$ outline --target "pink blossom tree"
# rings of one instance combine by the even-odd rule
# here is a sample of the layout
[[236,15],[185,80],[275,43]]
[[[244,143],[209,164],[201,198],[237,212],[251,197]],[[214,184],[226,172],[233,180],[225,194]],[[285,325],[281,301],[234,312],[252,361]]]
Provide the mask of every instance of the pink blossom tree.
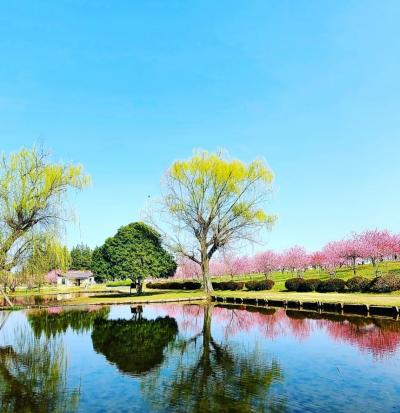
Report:
[[196,279],[200,278],[201,274],[201,270],[200,265],[185,257],[181,257],[178,261],[178,266],[174,276],[174,278],[184,279],[187,278],[196,278]]
[[257,272],[264,273],[266,278],[274,271],[279,268],[279,257],[274,251],[268,250],[258,254],[254,258],[254,267]]
[[286,269],[290,270],[293,274],[296,270],[298,276],[301,276],[302,272],[306,270],[309,265],[309,259],[308,255],[303,247],[296,245],[284,251],[281,257],[282,262],[282,266]]
[[332,241],[327,244],[323,248],[322,252],[324,256],[324,262],[323,267],[328,271],[330,275],[336,275],[337,268],[342,266],[346,263],[342,253],[342,245],[340,241]]
[[397,241],[397,237],[392,234],[386,230],[376,230],[371,230],[365,231],[357,236],[358,242],[362,245],[363,251],[363,257],[370,260],[373,266],[374,270],[377,275],[378,272],[378,267],[380,262],[389,257],[394,255],[398,247]]

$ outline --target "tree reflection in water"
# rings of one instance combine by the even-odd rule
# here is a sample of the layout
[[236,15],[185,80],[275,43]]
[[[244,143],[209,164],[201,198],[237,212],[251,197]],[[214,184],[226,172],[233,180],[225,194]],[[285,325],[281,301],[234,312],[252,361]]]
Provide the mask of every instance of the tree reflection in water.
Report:
[[40,337],[43,333],[48,338],[64,333],[70,328],[75,332],[85,332],[90,331],[96,319],[107,319],[110,309],[109,307],[97,306],[90,306],[87,308],[70,310],[59,307],[53,307],[43,310],[34,310],[28,313],[28,320],[36,337]]
[[[212,316],[214,307],[210,305],[204,307],[202,312],[201,307],[183,306],[193,316],[196,309],[203,313],[203,324],[200,332],[187,339],[178,339],[170,350],[169,357],[177,357],[177,363],[172,369],[171,375],[166,377],[155,371],[143,381],[142,388],[153,410],[162,411],[187,412],[265,412],[272,411],[276,412],[285,410],[285,400],[271,393],[271,386],[283,380],[283,375],[277,361],[268,361],[257,347],[251,352],[244,354],[226,344],[219,343],[214,339],[211,328]],[[231,311],[230,317],[236,317]]]
[[95,320],[93,327],[92,336],[93,347],[95,351],[104,355],[109,362],[116,364],[120,371],[132,375],[140,375],[148,372],[158,366],[161,365],[164,359],[164,350],[166,346],[174,340],[178,332],[178,326],[174,318],[168,317],[159,317],[153,320],[148,320],[142,317],[141,306],[132,308],[133,320],[120,319],[116,320],[107,320],[101,319]]
[[13,346],[0,347],[0,410],[4,413],[12,412],[19,413],[48,413],[71,412],[76,411],[79,403],[79,389],[70,390],[67,386],[67,361],[63,349],[62,343],[56,339],[48,339],[35,337],[30,330],[16,331]]

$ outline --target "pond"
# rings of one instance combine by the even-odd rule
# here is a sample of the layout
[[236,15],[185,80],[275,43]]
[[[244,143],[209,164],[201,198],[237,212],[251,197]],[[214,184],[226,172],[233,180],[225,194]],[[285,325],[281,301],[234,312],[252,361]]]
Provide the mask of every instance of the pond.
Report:
[[[29,306],[48,305],[64,303],[70,300],[81,297],[93,297],[101,295],[104,296],[110,295],[115,295],[115,292],[106,290],[104,291],[100,291],[90,292],[86,291],[70,292],[66,293],[66,292],[54,294],[19,295],[11,296],[9,297],[14,306]],[[4,297],[1,297],[0,305],[6,307],[8,304]]]
[[61,307],[0,313],[0,412],[311,412],[398,412],[400,404],[400,322],[388,319],[354,317],[266,308],[163,304],[140,306],[94,306],[70,309]]

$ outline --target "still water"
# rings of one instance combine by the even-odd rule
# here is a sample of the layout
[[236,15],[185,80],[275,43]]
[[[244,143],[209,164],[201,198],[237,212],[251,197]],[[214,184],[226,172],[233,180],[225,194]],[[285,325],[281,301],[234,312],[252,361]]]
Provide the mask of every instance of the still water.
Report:
[[164,304],[142,306],[97,306],[69,309],[58,307],[39,310],[0,312],[0,412],[273,412],[400,412],[400,322],[389,320],[257,308]]

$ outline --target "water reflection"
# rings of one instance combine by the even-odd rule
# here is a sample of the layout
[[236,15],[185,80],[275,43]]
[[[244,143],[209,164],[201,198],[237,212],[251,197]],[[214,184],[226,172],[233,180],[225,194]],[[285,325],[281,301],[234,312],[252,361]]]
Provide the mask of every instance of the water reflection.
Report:
[[178,326],[174,318],[168,317],[160,317],[149,320],[142,317],[142,310],[140,306],[134,308],[133,315],[131,320],[121,319],[114,320],[96,319],[93,326],[92,337],[93,347],[95,351],[104,355],[109,362],[116,364],[118,368],[121,372],[133,375],[138,375],[149,372],[152,369],[162,364],[164,357],[164,350],[168,344],[174,340],[178,332]]
[[28,320],[36,337],[40,337],[42,333],[48,338],[66,332],[69,327],[75,332],[81,332],[90,331],[95,321],[99,319],[107,319],[110,309],[109,307],[101,306],[89,306],[88,308],[84,309],[67,310],[62,307],[52,307],[42,310],[33,310],[28,313]]
[[[231,348],[227,343],[218,342],[213,336],[211,326],[212,322],[213,306],[205,306],[202,311],[203,321],[202,328],[200,332],[188,338],[177,340],[170,351],[170,356],[177,356],[177,363],[167,380],[157,372],[144,381],[142,388],[154,411],[197,412],[252,412],[285,411],[285,398],[271,393],[270,388],[275,383],[283,381],[283,374],[277,360],[269,360],[263,352],[256,348],[249,352]],[[185,306],[181,308],[193,314],[194,306]]]
[[68,389],[67,384],[67,361],[60,341],[55,339],[50,340],[37,338],[29,330],[20,330],[15,332],[13,345],[0,347],[0,411],[6,413],[10,412],[21,413],[39,412],[43,413],[74,412],[78,408],[79,400],[79,389]]
[[[400,402],[400,323],[393,320],[302,311],[241,306],[154,304],[150,305],[74,308],[57,307],[21,312],[0,312],[0,412],[126,411],[145,412],[253,412],[286,411],[292,412],[349,411],[349,406],[355,411],[395,411]],[[69,358],[68,369],[65,356],[68,352]]]

